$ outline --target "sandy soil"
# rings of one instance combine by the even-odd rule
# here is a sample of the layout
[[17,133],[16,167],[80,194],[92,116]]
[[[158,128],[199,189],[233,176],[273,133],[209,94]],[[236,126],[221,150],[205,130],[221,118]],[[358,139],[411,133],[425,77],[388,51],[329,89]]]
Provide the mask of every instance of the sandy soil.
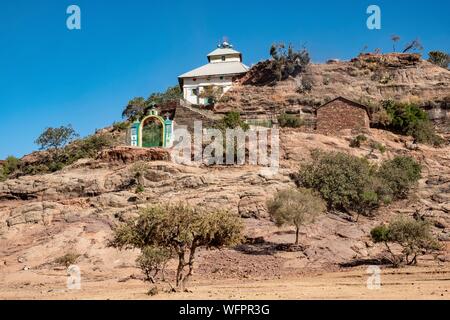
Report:
[[90,274],[87,279],[83,279],[81,290],[67,290],[66,285],[66,279],[65,270],[41,271],[23,271],[7,275],[3,274],[0,286],[0,299],[7,299],[121,299],[179,299],[183,300],[208,299],[253,299],[257,300],[272,299],[419,299],[450,299],[450,264],[434,266],[410,267],[402,269],[394,269],[388,268],[382,269],[381,278],[381,288],[371,290],[367,288],[368,273],[365,267],[355,268],[351,270],[327,273],[322,273],[278,279],[252,279],[244,280],[230,279],[222,281],[212,280],[193,279],[189,287],[190,293],[169,293],[163,292],[152,298],[145,294],[149,286],[140,280],[131,280],[123,282],[100,275]]

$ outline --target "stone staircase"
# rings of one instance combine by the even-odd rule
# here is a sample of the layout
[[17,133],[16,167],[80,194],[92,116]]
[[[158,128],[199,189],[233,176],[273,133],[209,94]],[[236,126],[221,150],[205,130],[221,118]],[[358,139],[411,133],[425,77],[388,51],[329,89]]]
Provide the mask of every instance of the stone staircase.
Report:
[[214,113],[213,111],[199,108],[194,106],[190,103],[183,99],[180,100],[180,105],[183,107],[188,109],[193,112],[198,113],[198,114],[211,120],[214,121],[220,120],[222,117],[223,116]]
[[221,116],[215,114],[211,111],[198,108],[183,100],[180,100],[180,104],[177,108],[174,119],[176,126],[187,126],[188,130],[192,132],[194,127],[194,121],[201,121],[203,128],[210,128],[214,126],[214,122],[221,119]]

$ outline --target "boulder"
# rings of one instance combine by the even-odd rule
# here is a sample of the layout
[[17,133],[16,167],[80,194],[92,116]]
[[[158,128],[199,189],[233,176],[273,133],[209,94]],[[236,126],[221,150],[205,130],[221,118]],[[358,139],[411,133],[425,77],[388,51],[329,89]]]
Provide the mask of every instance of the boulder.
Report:
[[6,222],[9,227],[16,225],[25,224],[48,223],[52,221],[53,217],[60,214],[63,208],[63,206],[57,203],[49,202],[35,202],[33,203],[27,204],[11,210],[10,216]]
[[258,218],[256,219],[267,217],[268,213],[266,205],[265,206],[266,201],[266,197],[263,195],[243,195],[240,200],[238,206],[239,215],[244,218]]

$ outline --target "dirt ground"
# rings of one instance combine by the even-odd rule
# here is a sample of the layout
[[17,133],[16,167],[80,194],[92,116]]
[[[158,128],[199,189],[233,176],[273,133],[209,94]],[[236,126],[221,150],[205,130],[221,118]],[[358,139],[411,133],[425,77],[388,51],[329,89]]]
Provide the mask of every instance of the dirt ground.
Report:
[[321,273],[277,279],[239,279],[215,280],[193,279],[189,286],[190,292],[182,293],[167,293],[162,290],[158,295],[151,297],[146,294],[149,285],[141,281],[134,279],[123,282],[100,275],[90,274],[87,279],[82,279],[80,290],[68,290],[66,286],[67,277],[65,270],[41,271],[23,271],[12,274],[1,276],[0,293],[0,299],[55,299],[80,300],[89,299],[100,300],[131,299],[136,300],[154,299],[169,300],[224,299],[251,300],[280,299],[307,300],[318,299],[450,299],[450,264],[432,266],[427,266],[402,268],[402,269],[383,268],[381,272],[381,287],[377,289],[368,289],[367,282],[369,275],[366,267],[360,267],[349,270],[326,273]]

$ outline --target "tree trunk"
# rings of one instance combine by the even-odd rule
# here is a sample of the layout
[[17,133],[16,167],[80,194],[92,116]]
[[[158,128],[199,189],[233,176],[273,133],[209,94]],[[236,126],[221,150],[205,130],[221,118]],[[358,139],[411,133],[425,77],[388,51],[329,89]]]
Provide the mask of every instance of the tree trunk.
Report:
[[299,243],[299,228],[300,227],[296,226],[296,236],[295,245],[298,245]]
[[390,254],[391,254],[392,258],[392,263],[395,268],[399,267],[400,264],[397,257],[392,251],[387,242],[384,242],[385,246]]
[[193,273],[193,269],[195,260],[195,254],[197,247],[196,245],[193,245],[190,250],[189,259],[187,264],[189,269],[188,268],[188,272],[181,282],[183,282],[182,289],[185,290],[188,282]]
[[178,251],[178,259],[179,261],[177,269],[176,278],[176,285],[177,289],[181,284],[182,286],[183,270],[185,265],[185,255],[184,248],[180,248]]

